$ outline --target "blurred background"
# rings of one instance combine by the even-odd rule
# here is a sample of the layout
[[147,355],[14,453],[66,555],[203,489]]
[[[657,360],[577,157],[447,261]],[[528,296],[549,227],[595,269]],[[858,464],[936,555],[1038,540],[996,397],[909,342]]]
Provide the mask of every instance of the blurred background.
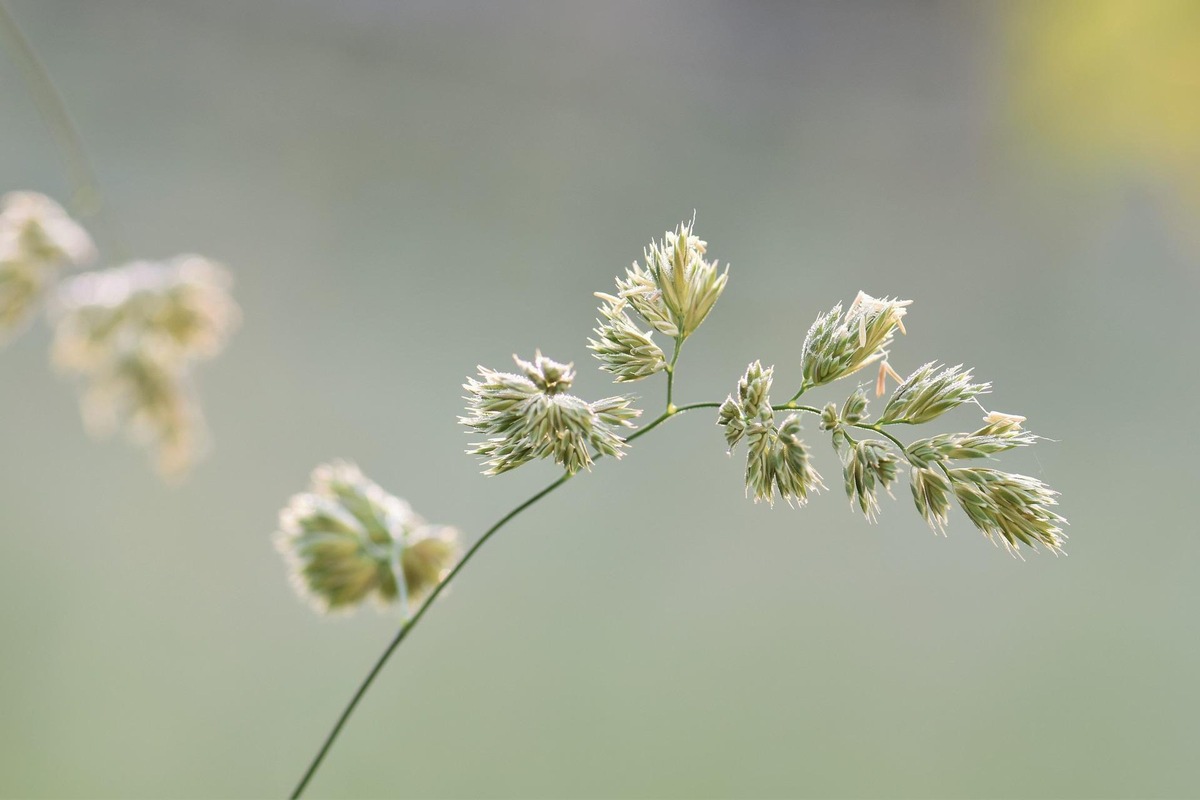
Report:
[[[1200,4],[1193,2],[487,3],[285,0],[246,2],[9,1],[75,116],[125,240],[141,258],[196,250],[231,267],[245,320],[227,353],[198,372],[215,449],[182,486],[164,486],[137,448],[86,439],[72,385],[49,369],[45,325],[0,350],[0,788],[2,796],[226,797],[286,795],[399,621],[390,614],[321,619],[294,596],[271,541],[278,511],[318,462],[344,456],[431,520],[459,525],[469,539],[557,474],[551,463],[486,480],[463,450],[461,383],[480,364],[504,368],[513,352],[576,361],[584,398],[613,393],[586,350],[598,290],[694,208],[710,254],[732,264],[728,291],[684,353],[676,392],[680,402],[721,401],[753,358],[775,364],[779,389],[797,382],[800,341],[815,314],[861,290],[915,299],[891,362],[904,374],[928,359],[967,364],[996,386],[986,405],[1021,415],[1050,442],[1002,460],[1062,490],[1070,556],[1015,559],[992,547],[956,510],[946,540],[930,534],[901,485],[874,527],[846,509],[835,457],[811,422],[808,435],[831,491],[800,511],[745,501],[741,470],[706,411],[681,417],[533,508],[489,544],[380,677],[311,786],[313,796],[497,797],[930,796],[1191,796],[1200,784],[1200,590],[1195,492],[1196,300],[1200,279]],[[31,189],[69,199],[60,157],[9,53],[0,58],[0,190]],[[661,381],[634,386],[651,411],[663,403]],[[966,408],[937,430],[972,426],[978,414]],[[840,383],[813,402],[844,398],[853,383]]]

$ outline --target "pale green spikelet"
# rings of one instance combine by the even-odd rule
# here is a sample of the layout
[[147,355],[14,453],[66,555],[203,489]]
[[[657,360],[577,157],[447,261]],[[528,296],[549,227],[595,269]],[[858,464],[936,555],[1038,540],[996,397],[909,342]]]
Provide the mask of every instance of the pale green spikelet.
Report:
[[802,506],[807,503],[810,493],[815,493],[825,488],[818,472],[812,467],[807,447],[800,437],[802,430],[799,415],[792,414],[784,419],[777,432],[774,455],[775,483],[781,497],[791,505]]
[[443,579],[460,555],[456,532],[453,528],[428,524],[405,503],[363,476],[355,465],[344,462],[335,462],[315,468],[309,491],[293,497],[281,513],[275,543],[293,570],[292,585],[320,611],[352,610],[371,600],[383,608],[400,602],[406,612],[416,607]]
[[1011,553],[1018,555],[1021,543],[1036,549],[1040,543],[1056,554],[1061,552],[1065,536],[1061,527],[1067,522],[1051,508],[1057,505],[1058,494],[1041,481],[1031,477],[985,468],[974,467],[948,470],[947,474],[958,502],[974,524],[994,543],[999,539]]
[[745,475],[745,483],[747,495],[752,495],[753,502],[757,503],[764,500],[773,505],[775,486],[775,455],[777,439],[773,425],[756,421],[751,424],[747,432],[747,457]]
[[32,192],[11,192],[0,199],[0,344],[24,327],[63,267],[81,265],[95,258],[95,248],[89,235],[59,204],[44,195]]
[[879,420],[883,424],[901,423],[910,424],[922,424],[933,420],[950,410],[990,390],[991,383],[973,383],[970,369],[963,371],[962,366],[942,367],[935,362],[928,362],[917,369],[902,382],[889,399]]
[[1033,445],[1040,438],[1033,433],[1016,428],[1001,428],[995,425],[989,425],[971,433],[955,433],[941,434],[914,441],[907,446],[908,457],[914,464],[922,466],[953,460],[983,458],[1018,447]]
[[876,521],[879,509],[878,489],[882,488],[890,494],[890,486],[896,481],[899,461],[891,451],[889,443],[883,441],[869,439],[850,443],[843,449],[843,472],[845,489],[852,506],[856,504],[869,521]]
[[934,531],[944,534],[950,508],[951,487],[948,479],[943,472],[935,468],[913,466],[910,475],[910,487],[917,510]]
[[844,314],[840,303],[818,317],[809,330],[802,348],[803,390],[829,383],[851,374],[886,357],[886,349],[891,343],[897,328],[903,332],[902,320],[911,302],[885,298],[879,299],[860,292]]
[[151,344],[133,346],[111,353],[103,368],[88,375],[81,392],[81,408],[86,429],[96,438],[107,438],[122,428],[126,429],[131,440],[149,450],[161,475],[172,480],[181,477],[207,449],[208,438],[200,407],[186,368]]
[[196,361],[211,358],[223,349],[239,320],[240,311],[229,293],[230,276],[222,266],[201,257],[188,255],[161,262],[135,262],[125,266],[82,274],[62,284],[51,306],[54,325],[53,361],[58,368],[81,379],[84,418],[92,432],[105,436],[125,424],[135,440],[155,450],[159,471],[170,478],[183,475],[203,452],[207,439],[191,379],[191,366]]
[[119,267],[82,274],[63,284],[54,302],[55,336],[53,355],[56,365],[74,372],[89,372],[102,367],[112,350],[136,341],[161,349],[165,357],[182,362],[210,359],[222,351],[240,321],[240,312],[230,293],[231,277],[226,268],[201,256],[183,255],[161,262],[138,261]]
[[599,311],[606,321],[597,321],[598,326],[594,331],[598,339],[589,339],[589,347],[601,364],[601,369],[615,376],[615,382],[630,382],[643,379],[666,369],[667,361],[661,348],[653,341],[652,332],[640,330],[629,317],[625,310],[628,304],[626,300],[601,293],[595,293],[604,302]]
[[831,401],[821,410],[819,428],[824,431],[835,431],[839,429],[841,425],[841,421],[836,404]]
[[730,451],[743,437],[747,438],[747,457],[745,477],[746,491],[757,502],[764,501],[773,504],[776,492],[791,505],[803,506],[811,494],[824,488],[820,476],[811,464],[808,449],[800,437],[801,430],[800,417],[795,414],[789,415],[780,426],[776,427],[769,396],[773,374],[773,367],[764,368],[759,360],[750,364],[738,384],[736,398],[732,393],[720,407],[717,424],[722,425]]
[[697,329],[707,316],[726,286],[728,269],[719,273],[717,263],[705,260],[707,243],[694,234],[694,220],[680,224],[675,231],[668,231],[661,242],[651,242],[644,252],[645,266],[635,262],[627,270],[625,278],[616,280],[619,296],[627,301],[641,317],[657,331],[682,341]]
[[718,424],[724,427],[726,441],[730,449],[740,440],[750,426],[757,424],[770,423],[773,418],[769,396],[773,375],[773,367],[763,368],[759,360],[750,364],[738,384],[736,399],[731,393],[721,406],[718,413]]
[[861,385],[847,399],[844,403],[840,415],[840,420],[846,424],[855,424],[863,422],[867,419],[868,398]]
[[566,393],[574,378],[573,366],[547,359],[539,351],[531,363],[513,356],[523,375],[499,372],[479,366],[480,380],[469,379],[465,385],[469,412],[458,420],[474,431],[489,436],[487,440],[474,444],[468,452],[482,457],[488,475],[500,474],[535,459],[551,458],[569,473],[592,468],[594,453],[620,457],[626,445],[616,428],[632,426],[632,421],[642,412],[631,407],[632,398],[612,397],[591,403]]

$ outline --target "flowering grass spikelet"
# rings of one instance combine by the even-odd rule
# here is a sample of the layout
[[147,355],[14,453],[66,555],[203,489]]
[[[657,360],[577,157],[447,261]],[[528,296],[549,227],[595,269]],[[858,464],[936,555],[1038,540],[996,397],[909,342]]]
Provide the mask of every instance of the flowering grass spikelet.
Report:
[[[589,349],[618,384],[664,374],[667,389],[661,413],[627,438],[618,434],[640,415],[629,397],[620,395],[589,402],[569,393],[576,375],[572,364],[554,361],[538,351],[529,362],[514,355],[514,373],[482,367],[465,384],[467,407],[459,422],[484,439],[467,450],[481,459],[485,475],[500,474],[537,459],[552,459],[565,473],[503,515],[460,557],[453,529],[427,526],[404,503],[364,478],[357,469],[342,462],[317,468],[310,492],[296,496],[282,513],[277,543],[293,565],[295,585],[322,610],[352,608],[371,598],[382,603],[398,602],[412,613],[351,699],[292,796],[299,796],[368,686],[453,575],[505,524],[605,455],[620,457],[629,443],[683,413],[713,408],[730,454],[745,440],[745,492],[755,503],[782,500],[799,507],[825,488],[802,436],[802,414],[814,414],[842,464],[844,488],[851,503],[871,524],[878,519],[880,489],[890,494],[905,464],[916,509],[934,531],[944,534],[953,498],[987,538],[1017,553],[1021,544],[1061,551],[1065,520],[1054,511],[1058,494],[1034,478],[976,467],[951,468],[956,461],[982,458],[1036,442],[1040,438],[1022,429],[1023,417],[991,412],[975,432],[931,435],[907,445],[887,427],[927,422],[989,390],[990,384],[973,382],[970,371],[929,362],[902,380],[888,362],[889,349],[911,302],[859,293],[846,310],[839,304],[817,318],[802,344],[800,389],[778,406],[770,402],[775,367],[752,361],[724,401],[675,404],[675,383],[682,343],[704,321],[726,285],[727,274],[705,259],[707,244],[694,234],[694,218],[645,249],[644,265],[635,262],[617,282],[617,294],[596,293],[602,303]],[[799,402],[804,392],[852,374],[877,363],[876,396],[883,397],[889,376],[899,384],[877,420],[869,423],[867,389],[860,385],[842,402],[817,406]],[[669,362],[654,338],[656,332],[675,339]],[[859,430],[882,438],[857,440]],[[68,352],[87,353],[88,346],[67,348]]]
[[1051,508],[1057,505],[1058,494],[1036,478],[985,468],[973,467],[948,470],[947,474],[958,502],[972,522],[994,543],[999,539],[1013,555],[1019,555],[1021,543],[1036,549],[1040,543],[1056,554],[1061,553],[1065,535],[1060,527],[1067,522]]
[[963,371],[962,364],[951,367],[941,367],[935,362],[928,362],[917,369],[900,384],[886,404],[879,421],[885,424],[901,423],[915,425],[930,422],[950,410],[980,395],[990,391],[991,383],[973,383],[970,369]]
[[460,555],[455,529],[426,523],[402,500],[385,492],[352,464],[338,461],[315,468],[309,491],[295,496],[281,512],[275,543],[293,569],[292,581],[298,592],[322,612],[351,610],[370,600],[383,607],[401,602],[406,612],[416,607],[443,579]]
[[631,407],[632,398],[613,397],[590,403],[567,393],[575,376],[573,365],[559,363],[543,356],[539,350],[532,363],[513,357],[522,374],[504,373],[479,366],[480,380],[469,379],[465,385],[469,413],[458,421],[475,431],[490,437],[467,452],[483,457],[487,475],[500,474],[535,459],[551,458],[571,474],[592,467],[594,453],[620,457],[626,445],[616,428],[630,427],[640,411]]
[[879,509],[878,490],[881,487],[890,494],[890,486],[896,481],[898,470],[898,459],[892,454],[889,443],[879,440],[869,439],[855,442],[850,440],[843,453],[843,473],[845,490],[852,505],[856,504],[870,522],[876,521]]
[[910,461],[916,465],[923,466],[954,460],[984,458],[1018,447],[1035,444],[1040,437],[1019,428],[1004,427],[992,424],[971,433],[954,433],[940,434],[911,442],[906,448]]
[[824,488],[820,476],[811,465],[808,449],[800,437],[802,428],[798,414],[790,414],[780,426],[776,426],[769,396],[773,375],[773,367],[764,368],[759,360],[750,364],[738,384],[736,396],[730,394],[718,410],[718,425],[722,425],[730,452],[743,437],[747,438],[747,456],[745,480],[747,494],[752,495],[755,502],[766,501],[773,505],[776,493],[791,505],[803,506],[810,495]]
[[791,413],[778,428],[774,452],[774,473],[775,484],[781,497],[790,505],[801,506],[807,503],[809,494],[818,492],[825,487],[818,472],[812,467],[807,447],[800,437],[802,429],[799,416]]
[[840,420],[846,424],[857,424],[867,420],[867,410],[869,403],[868,397],[861,386],[845,400],[840,413]]
[[902,320],[911,302],[887,298],[880,299],[860,292],[844,314],[840,303],[818,317],[808,331],[802,349],[803,390],[826,384],[851,374],[886,357],[886,348],[892,343],[896,329],[903,331]]
[[763,368],[761,362],[755,361],[750,364],[738,384],[736,398],[730,394],[719,408],[717,424],[724,427],[727,444],[731,450],[751,426],[771,423],[773,417],[769,397],[773,376],[773,367]]
[[63,266],[81,266],[95,257],[95,247],[88,233],[57,203],[45,195],[32,192],[12,192],[0,199],[0,343],[24,326]]
[[660,242],[652,241],[644,251],[644,266],[635,262],[627,270],[625,278],[616,280],[619,296],[627,301],[642,318],[656,330],[681,342],[692,334],[706,318],[726,286],[729,268],[719,273],[716,262],[704,259],[708,244],[694,234],[694,219],[690,222],[683,222],[673,231],[668,231]]
[[950,507],[950,496],[952,491],[949,480],[941,470],[913,465],[910,475],[910,487],[914,502],[918,512],[936,533],[945,533]]
[[120,267],[87,273],[74,278],[60,287],[53,308],[56,323],[53,356],[59,367],[84,373],[101,366],[113,350],[128,346],[133,342],[154,344],[168,357],[181,362],[211,359],[224,348],[240,319],[240,312],[230,293],[231,275],[223,266],[197,255],[182,255],[163,262],[136,261]]
[[589,339],[589,348],[601,363],[601,369],[613,375],[616,382],[631,382],[649,377],[667,368],[667,362],[661,347],[652,339],[652,332],[639,329],[624,310],[628,304],[626,300],[602,293],[595,294],[604,302],[599,311],[606,321],[597,321],[598,326],[594,331],[598,339]]
[[133,442],[150,450],[159,473],[168,478],[177,478],[184,474],[206,450],[208,442],[203,416],[188,374],[172,358],[166,357],[152,345],[132,347],[113,354],[103,369],[90,374],[84,384],[80,400],[85,428],[96,438],[108,438],[124,426]]
[[109,435],[124,422],[136,441],[155,450],[159,472],[172,477],[182,475],[202,453],[207,439],[191,379],[192,363],[213,357],[224,348],[241,315],[230,294],[231,276],[222,266],[198,256],[185,255],[163,262],[135,262],[115,268],[82,274],[60,285],[51,307],[54,324],[53,361],[58,368],[83,379],[83,416],[93,434]]

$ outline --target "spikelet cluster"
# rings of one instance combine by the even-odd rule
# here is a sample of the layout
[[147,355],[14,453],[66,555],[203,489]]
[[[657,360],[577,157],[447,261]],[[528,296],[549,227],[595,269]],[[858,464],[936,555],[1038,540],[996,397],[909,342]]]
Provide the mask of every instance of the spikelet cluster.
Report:
[[551,458],[569,473],[590,469],[597,455],[622,456],[626,444],[617,429],[632,426],[632,422],[641,412],[631,406],[632,398],[620,396],[589,402],[567,393],[575,376],[573,365],[554,361],[537,352],[532,362],[513,357],[521,374],[500,372],[479,366],[479,379],[467,379],[467,414],[458,420],[468,428],[489,438],[473,445],[468,452],[481,457],[488,475],[500,474],[535,459]]
[[1019,423],[1005,420],[989,423],[974,432],[940,434],[911,442],[906,448],[910,462],[921,467],[953,460],[985,458],[1015,448],[1034,444],[1041,438],[1021,428]]
[[869,522],[876,522],[879,509],[878,491],[881,487],[890,494],[890,486],[896,481],[900,462],[892,452],[889,443],[879,440],[868,439],[860,441],[850,441],[842,448],[844,487],[852,506],[857,505]]
[[206,442],[202,416],[194,391],[191,373],[193,363],[213,357],[222,350],[239,319],[239,311],[229,292],[231,279],[224,267],[198,256],[184,255],[165,262],[139,261],[120,267],[83,274],[61,284],[52,307],[55,329],[53,360],[58,368],[81,379],[84,421],[95,435],[107,436],[124,426],[136,441],[150,448],[163,475],[181,476],[203,451]]
[[935,362],[928,362],[917,369],[902,382],[888,401],[880,418],[881,423],[923,424],[932,421],[948,411],[980,395],[990,391],[991,383],[973,383],[970,369],[963,371],[962,365],[951,367],[941,367]]
[[819,316],[809,329],[802,348],[802,361],[803,389],[824,385],[849,375],[869,365],[886,359],[888,346],[892,343],[896,329],[904,332],[902,320],[911,302],[887,298],[879,299],[861,292],[844,312],[840,303],[827,312]]
[[60,205],[44,195],[32,192],[12,192],[0,199],[0,343],[22,329],[42,302],[48,288],[53,284],[64,267],[82,265],[95,257],[95,249],[89,234],[66,213]]
[[799,415],[791,414],[777,427],[769,397],[774,367],[764,368],[756,361],[749,365],[738,385],[736,398],[732,393],[719,408],[717,424],[723,427],[730,450],[744,437],[747,442],[747,456],[745,476],[746,491],[756,502],[765,501],[773,505],[776,493],[791,505],[803,506],[812,494],[824,488],[820,476],[811,464],[808,449],[801,437],[802,430]]
[[613,375],[616,383],[631,382],[647,378],[667,368],[667,362],[663,350],[653,339],[653,331],[643,331],[631,319],[626,310],[629,304],[627,300],[602,293],[595,294],[603,303],[598,311],[604,319],[597,320],[596,339],[589,339],[589,348],[601,363],[601,369]]
[[675,231],[668,231],[660,242],[651,242],[644,252],[644,264],[634,263],[628,268],[624,279],[618,277],[616,281],[619,297],[627,301],[643,320],[662,334],[682,341],[692,334],[707,317],[726,286],[728,269],[719,273],[717,262],[704,259],[708,244],[694,234],[694,220],[678,225]]
[[428,524],[402,500],[390,494],[364,476],[355,465],[344,462],[335,462],[315,468],[309,491],[294,496],[280,514],[275,543],[292,568],[292,581],[298,592],[322,612],[352,610],[371,600],[381,607],[399,604],[406,613],[420,604],[446,576],[460,556],[457,531],[450,527]]
[[[815,414],[842,461],[844,488],[851,503],[872,523],[878,518],[880,489],[890,494],[903,469],[907,473],[915,508],[935,532],[944,533],[954,500],[989,539],[1002,543],[1017,556],[1019,545],[1042,545],[1056,553],[1062,549],[1064,520],[1053,509],[1058,495],[1036,479],[983,468],[958,468],[955,462],[993,457],[1010,449],[1032,445],[1041,438],[1023,429],[1024,417],[996,412],[986,413],[983,426],[971,432],[941,433],[904,444],[885,427],[926,424],[990,391],[991,384],[974,380],[971,370],[928,361],[902,380],[887,362],[896,331],[904,332],[903,321],[910,301],[874,298],[861,292],[846,311],[839,304],[816,320],[803,343],[801,387],[787,404],[773,408],[768,397],[774,372],[754,361],[717,414],[729,447],[747,438],[746,491],[757,500],[772,500],[776,491],[788,498],[787,484],[793,485],[792,496],[803,503],[803,487],[819,487],[821,481],[814,469],[808,479],[790,477],[805,472],[783,469],[784,453],[791,452],[797,465],[809,469],[807,449],[793,444],[790,451],[782,449],[783,430],[798,444],[798,421],[789,416],[782,427],[776,427],[775,413],[797,409]],[[899,382],[875,422],[869,422],[869,399],[860,385],[840,405],[831,401],[820,409],[795,402],[805,391],[838,380],[874,363],[881,365],[875,392],[882,397],[887,376]],[[856,428],[878,433],[887,439],[856,439]]]
[[1011,552],[1017,553],[1021,544],[1036,548],[1041,545],[1056,553],[1061,552],[1065,537],[1061,526],[1065,524],[1065,519],[1055,512],[1058,494],[1037,478],[980,467],[950,469],[946,473],[958,502],[972,522],[994,543],[998,540]]
[[950,500],[952,491],[948,477],[939,469],[913,465],[910,472],[910,487],[914,502],[918,512],[935,532],[944,534],[951,506]]

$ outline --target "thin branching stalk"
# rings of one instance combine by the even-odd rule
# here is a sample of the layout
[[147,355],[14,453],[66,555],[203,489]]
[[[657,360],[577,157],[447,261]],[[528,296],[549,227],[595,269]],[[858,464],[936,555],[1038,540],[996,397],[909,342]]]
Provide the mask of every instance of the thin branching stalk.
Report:
[[[369,688],[396,650],[421,620],[434,601],[489,539],[515,517],[538,502],[568,481],[574,473],[565,473],[559,478],[507,513],[483,533],[415,611],[410,618],[397,632],[359,686],[331,729],[291,795],[292,800],[301,796],[351,715]],[[625,441],[630,442],[644,435],[670,418],[691,410],[720,407],[720,403],[695,403],[669,410],[629,436]]]
[[[312,492],[297,496],[281,516],[283,550],[297,568],[298,587],[331,608],[354,605],[374,594],[386,602],[407,597],[395,587],[414,577],[418,591],[438,582],[423,600],[409,598],[410,619],[397,632],[344,709],[291,797],[300,797],[368,687],[441,592],[479,550],[507,522],[604,456],[623,457],[631,443],[684,411],[713,408],[730,450],[745,441],[747,497],[773,504],[777,498],[799,508],[827,488],[805,442],[801,416],[815,415],[840,459],[846,494],[869,522],[879,516],[879,490],[890,493],[906,465],[916,509],[937,533],[944,529],[953,499],[987,538],[1016,554],[1021,544],[1061,551],[1066,521],[1053,510],[1058,494],[1036,479],[983,467],[949,465],[1034,443],[1039,437],[1021,428],[1024,417],[987,411],[983,426],[971,432],[939,434],[906,445],[884,427],[926,423],[990,390],[990,384],[975,382],[969,369],[929,362],[902,379],[889,364],[887,355],[910,301],[859,294],[846,309],[839,303],[816,319],[801,350],[799,390],[782,406],[770,403],[775,368],[754,360],[725,401],[674,405],[674,385],[681,347],[706,317],[726,285],[727,275],[705,258],[707,244],[693,233],[694,223],[684,223],[644,251],[644,265],[636,262],[616,281],[617,294],[596,293],[602,304],[589,348],[618,384],[666,373],[665,411],[624,438],[617,432],[642,414],[628,394],[589,402],[569,392],[575,376],[574,363],[554,361],[538,351],[531,361],[515,356],[516,373],[482,367],[465,385],[468,412],[459,421],[483,438],[467,451],[481,458],[485,474],[494,475],[542,458],[554,460],[565,474],[490,526],[454,565],[437,561],[458,552],[449,533],[432,541],[404,503],[345,465],[317,468]],[[861,384],[844,402],[819,408],[796,402],[806,391],[832,383],[876,364],[875,395],[883,397],[889,377],[899,384],[875,422],[867,422],[869,399]],[[674,346],[669,362],[652,333],[673,338]],[[883,439],[851,437],[851,429],[876,433]],[[408,551],[424,542],[428,555],[415,557]],[[329,476],[348,475],[340,484]]]

